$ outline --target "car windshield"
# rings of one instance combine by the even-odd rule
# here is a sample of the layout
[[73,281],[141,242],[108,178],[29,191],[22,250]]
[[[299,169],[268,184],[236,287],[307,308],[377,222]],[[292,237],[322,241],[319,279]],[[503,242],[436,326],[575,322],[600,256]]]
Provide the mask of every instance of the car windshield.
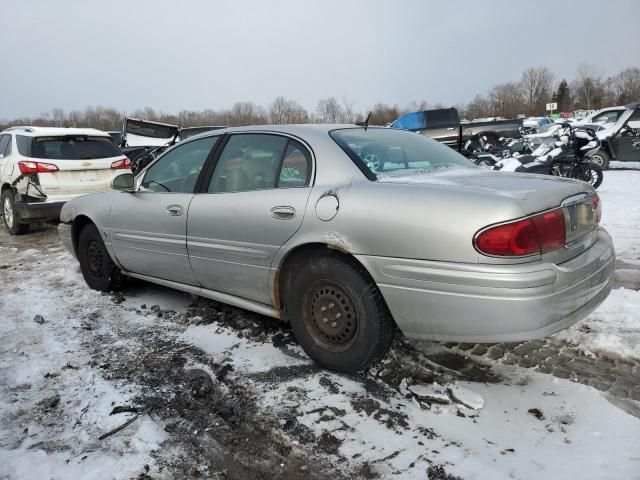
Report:
[[18,146],[21,154],[25,156],[42,159],[80,160],[109,158],[123,155],[113,141],[111,137],[98,137],[71,135],[73,136],[61,136],[39,137],[34,138],[29,142],[19,141]]
[[433,172],[438,170],[452,168],[476,168],[471,162],[452,149],[420,134],[385,128],[355,128],[334,130],[329,133],[332,138],[359,167],[369,179],[374,180],[390,175],[407,175]]

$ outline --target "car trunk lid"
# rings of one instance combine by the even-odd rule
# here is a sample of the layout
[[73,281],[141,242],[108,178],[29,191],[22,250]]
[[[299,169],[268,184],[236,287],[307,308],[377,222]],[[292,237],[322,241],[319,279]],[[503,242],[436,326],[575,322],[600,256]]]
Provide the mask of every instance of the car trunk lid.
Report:
[[180,132],[180,128],[174,125],[132,118],[125,118],[123,130],[125,136],[126,146],[130,147],[139,146],[161,146],[173,144],[177,141]]
[[[508,223],[561,209],[565,227],[565,240],[559,248],[519,257],[524,260],[528,258],[532,260],[542,258],[558,264],[575,257],[591,246],[599,220],[594,217],[599,214],[599,200],[591,186],[585,182],[550,176],[489,171],[482,169],[453,168],[428,174],[398,175],[379,175],[378,181],[382,183],[399,183],[411,187],[455,188],[461,191],[495,199],[496,206],[506,201],[518,207],[514,211],[521,212],[510,218],[500,218],[490,225],[486,225],[485,229],[504,223]],[[485,259],[480,262],[493,263],[507,259],[511,261],[519,261],[517,256],[484,255],[479,251]]]

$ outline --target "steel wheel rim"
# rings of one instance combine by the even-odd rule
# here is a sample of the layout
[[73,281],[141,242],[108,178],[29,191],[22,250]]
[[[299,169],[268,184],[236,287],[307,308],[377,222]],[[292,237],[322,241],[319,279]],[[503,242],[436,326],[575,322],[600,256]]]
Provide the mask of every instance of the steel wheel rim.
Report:
[[5,222],[9,228],[12,228],[14,223],[14,214],[10,199],[7,196],[4,201],[3,209],[3,213]]
[[306,302],[305,322],[307,330],[317,344],[332,352],[342,352],[348,350],[356,340],[359,327],[359,319],[353,302],[343,288],[333,283],[321,282],[312,288],[307,295]]
[[87,267],[88,265],[89,270],[94,276],[99,277],[103,276],[104,266],[104,260],[102,254],[102,250],[99,245],[97,241],[92,239],[88,243],[86,249]]

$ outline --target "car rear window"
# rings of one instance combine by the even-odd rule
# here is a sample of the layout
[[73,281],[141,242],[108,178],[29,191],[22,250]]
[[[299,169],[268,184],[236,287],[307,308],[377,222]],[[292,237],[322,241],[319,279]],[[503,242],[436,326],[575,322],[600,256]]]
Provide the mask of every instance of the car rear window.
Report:
[[27,157],[43,159],[77,160],[96,159],[115,157],[123,155],[110,137],[89,136],[77,135],[63,136],[29,137],[17,135],[17,145],[20,154]]
[[376,180],[385,176],[397,174],[404,175],[427,173],[452,167],[475,168],[471,162],[452,149],[438,142],[419,134],[390,128],[375,128],[362,128],[342,129],[334,130],[329,133],[332,138],[356,164],[370,180]]

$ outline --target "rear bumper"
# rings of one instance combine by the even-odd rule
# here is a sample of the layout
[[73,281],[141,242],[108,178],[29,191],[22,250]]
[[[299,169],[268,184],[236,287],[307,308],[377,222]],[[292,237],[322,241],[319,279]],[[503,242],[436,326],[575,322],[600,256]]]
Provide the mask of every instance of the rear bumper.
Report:
[[378,285],[397,324],[408,337],[431,340],[481,343],[522,341],[547,336],[565,328],[585,317],[606,299],[612,287],[615,264],[615,254],[610,236],[601,228],[596,242],[589,249],[573,259],[558,265],[546,262],[520,265],[475,265],[363,256],[359,257]]
[[52,220],[59,221],[60,212],[65,202],[36,202],[30,203],[16,202],[15,206],[20,219],[24,221],[50,221]]

